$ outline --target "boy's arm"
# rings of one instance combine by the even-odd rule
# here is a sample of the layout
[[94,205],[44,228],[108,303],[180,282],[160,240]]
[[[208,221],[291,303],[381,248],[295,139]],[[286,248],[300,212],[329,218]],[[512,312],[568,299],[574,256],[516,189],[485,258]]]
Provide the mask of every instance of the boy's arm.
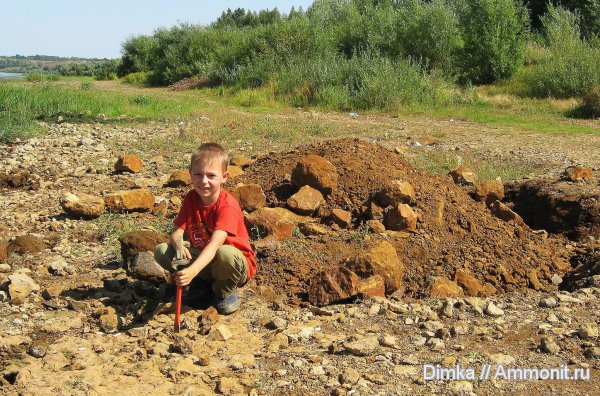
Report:
[[215,230],[212,235],[207,245],[203,249],[195,261],[188,267],[174,274],[176,284],[180,286],[185,286],[189,284],[196,275],[210,263],[215,256],[217,251],[224,243],[227,236],[227,232],[220,230]]
[[[180,237],[183,241],[184,231],[182,228],[177,227],[170,235],[169,241],[171,246],[177,251],[178,245],[177,247],[177,242]],[[183,259],[190,259],[192,258],[191,254],[187,248],[183,246],[182,256],[183,254]]]

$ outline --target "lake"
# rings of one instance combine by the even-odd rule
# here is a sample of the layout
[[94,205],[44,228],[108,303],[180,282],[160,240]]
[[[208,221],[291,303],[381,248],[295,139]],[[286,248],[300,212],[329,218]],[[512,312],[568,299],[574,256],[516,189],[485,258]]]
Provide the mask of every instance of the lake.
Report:
[[21,79],[25,77],[24,73],[12,73],[0,72],[0,79]]

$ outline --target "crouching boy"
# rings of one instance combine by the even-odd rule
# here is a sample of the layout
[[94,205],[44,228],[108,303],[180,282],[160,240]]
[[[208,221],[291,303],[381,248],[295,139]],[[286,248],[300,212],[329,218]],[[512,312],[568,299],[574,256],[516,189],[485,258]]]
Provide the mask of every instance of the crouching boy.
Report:
[[172,278],[178,286],[209,284],[214,296],[214,305],[220,314],[231,314],[239,308],[238,289],[254,276],[257,268],[254,253],[251,248],[243,214],[239,204],[235,198],[222,188],[228,177],[228,156],[223,148],[215,143],[207,143],[200,146],[191,156],[190,171],[193,189],[186,194],[181,209],[174,221],[175,229],[170,237],[170,243],[163,243],[156,246],[154,253],[156,261],[166,269],[172,271],[171,263],[176,254],[177,241],[186,233],[189,241],[183,245],[183,259],[191,259],[191,264],[186,268],[173,274]]

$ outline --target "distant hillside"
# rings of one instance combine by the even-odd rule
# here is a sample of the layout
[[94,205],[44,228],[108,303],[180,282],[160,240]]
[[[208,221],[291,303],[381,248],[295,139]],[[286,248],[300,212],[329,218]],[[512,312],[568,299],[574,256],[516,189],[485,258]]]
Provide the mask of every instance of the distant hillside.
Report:
[[92,64],[105,62],[108,59],[70,57],[63,57],[43,55],[25,56],[20,55],[8,56],[4,56],[0,55],[0,71],[5,72],[19,72],[23,73],[32,72],[49,72],[53,71],[58,72],[63,67],[71,64],[90,63]]

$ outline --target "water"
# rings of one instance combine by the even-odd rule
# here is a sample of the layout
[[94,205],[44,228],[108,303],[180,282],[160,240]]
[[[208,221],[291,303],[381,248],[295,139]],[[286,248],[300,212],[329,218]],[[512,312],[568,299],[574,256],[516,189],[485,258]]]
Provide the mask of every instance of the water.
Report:
[[3,79],[20,79],[24,78],[24,73],[14,73],[0,72],[0,80]]

